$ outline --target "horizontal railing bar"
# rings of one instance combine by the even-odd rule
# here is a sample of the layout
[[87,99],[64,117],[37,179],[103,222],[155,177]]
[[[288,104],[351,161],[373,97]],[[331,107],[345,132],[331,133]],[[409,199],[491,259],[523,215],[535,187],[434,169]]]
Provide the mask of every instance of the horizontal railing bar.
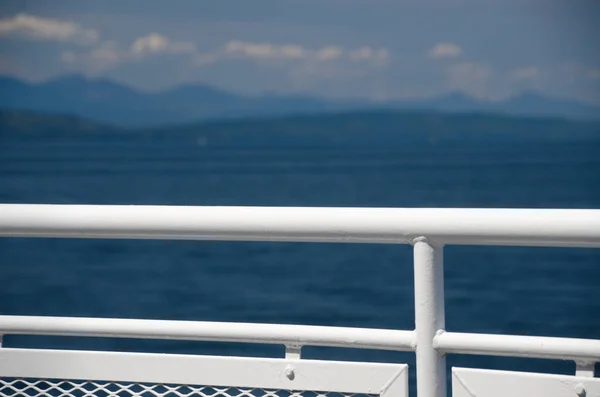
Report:
[[433,243],[442,244],[585,247],[600,247],[600,210],[558,209],[479,209],[425,208],[312,208],[290,207],[213,207],[66,205],[0,204],[0,236],[25,237],[172,239],[203,240],[260,241],[328,242],[345,243],[401,243],[412,244],[415,238],[425,236]]
[[441,353],[448,353],[482,355],[539,358],[550,359],[600,361],[600,340],[548,337],[505,335],[445,332],[441,332],[434,337],[434,345]]
[[0,316],[0,334],[25,335],[83,336],[90,337],[133,338],[208,341],[291,345],[302,346],[319,346],[404,351],[415,351],[415,336],[413,331],[320,326],[241,323],[124,319],[56,317],[22,316]]
[[[40,335],[185,340],[292,345],[299,346],[321,346],[402,351],[414,351],[416,347],[415,331],[321,326],[268,324],[157,320],[57,317],[21,316],[0,316],[0,335]],[[441,332],[434,337],[434,348],[443,353],[449,353],[572,360],[600,361],[600,340],[510,335]]]

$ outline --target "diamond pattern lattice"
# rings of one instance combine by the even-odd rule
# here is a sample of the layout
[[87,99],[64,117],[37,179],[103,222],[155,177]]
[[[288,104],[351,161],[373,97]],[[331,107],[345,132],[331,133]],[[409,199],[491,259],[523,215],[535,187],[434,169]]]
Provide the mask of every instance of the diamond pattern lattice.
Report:
[[120,397],[376,397],[376,395],[354,394],[331,392],[258,389],[206,386],[158,384],[86,381],[30,379],[0,378],[0,396],[14,397],[18,396],[31,397]]

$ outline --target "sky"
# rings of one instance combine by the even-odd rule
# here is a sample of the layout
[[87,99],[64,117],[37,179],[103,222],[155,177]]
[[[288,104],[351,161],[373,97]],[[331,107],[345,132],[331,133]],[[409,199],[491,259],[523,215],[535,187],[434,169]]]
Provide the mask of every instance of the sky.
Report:
[[161,90],[181,84],[208,84],[230,91],[250,95],[269,93],[306,95],[332,98],[385,100],[433,97],[457,91],[482,99],[497,100],[526,91],[535,91],[550,96],[600,103],[600,0],[584,0],[300,0],[207,1],[203,0],[114,0],[94,1],[72,0],[3,0],[0,4],[0,74],[35,82],[75,73],[95,78],[107,78],[144,90]]

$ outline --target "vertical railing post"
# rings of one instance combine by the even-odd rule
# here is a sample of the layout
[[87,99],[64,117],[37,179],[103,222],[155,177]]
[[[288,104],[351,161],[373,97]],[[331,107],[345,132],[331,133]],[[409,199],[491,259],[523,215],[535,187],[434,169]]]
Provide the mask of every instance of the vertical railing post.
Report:
[[594,377],[594,369],[595,363],[590,361],[591,362],[585,361],[576,361],[576,376],[587,377]]
[[417,338],[416,356],[417,390],[418,397],[446,397],[446,359],[434,348],[433,341],[437,331],[445,329],[444,288],[443,259],[443,248],[433,244],[425,238],[421,237],[414,240],[414,268],[415,290],[415,326]]

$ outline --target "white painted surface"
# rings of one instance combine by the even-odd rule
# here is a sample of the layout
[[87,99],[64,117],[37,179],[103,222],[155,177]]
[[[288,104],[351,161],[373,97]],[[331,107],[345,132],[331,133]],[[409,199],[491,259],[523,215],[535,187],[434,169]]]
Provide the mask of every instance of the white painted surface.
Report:
[[299,346],[303,345],[414,351],[415,335],[413,331],[294,325],[182,321],[88,318],[20,316],[0,316],[0,334],[88,336],[161,339],[217,341],[294,345]]
[[600,210],[520,209],[349,208],[246,207],[116,206],[1,204],[0,209],[0,236],[98,238],[179,239],[265,241],[393,243],[411,244],[416,237],[425,236],[435,244],[595,247],[600,247]]
[[434,337],[434,345],[442,352],[447,353],[470,354],[500,356],[527,357],[566,360],[577,360],[600,361],[600,340],[527,336],[463,333],[443,332]]
[[[590,377],[594,377],[594,365],[595,365],[594,361],[576,361],[576,376]],[[596,357],[596,361],[600,361],[600,356]]]
[[446,395],[446,368],[444,355],[450,353],[577,360],[577,378],[573,377],[465,369],[453,369],[453,392],[455,397],[544,396],[600,397],[597,378],[593,378],[593,363],[600,360],[600,340],[458,333],[445,331],[443,267],[443,244],[530,246],[600,247],[600,210],[314,208],[110,206],[22,205],[0,205],[0,236],[44,237],[169,239],[372,243],[413,244],[415,273],[415,331],[408,331],[285,325],[113,319],[0,316],[0,334],[34,334],[196,340],[277,344],[286,345],[286,359],[267,359],[94,352],[47,351],[0,348],[0,376],[61,377],[141,382],[208,383],[214,385],[289,389],[290,382],[300,389],[339,391],[362,393],[382,392],[382,396],[407,396],[407,371],[404,365],[346,363],[300,360],[302,345],[416,351],[417,359],[417,384],[419,397],[442,397]]
[[416,356],[417,388],[419,392],[419,397],[446,397],[446,360],[433,346],[433,339],[437,331],[445,327],[443,268],[443,248],[433,246],[425,239],[418,239],[414,246],[415,309],[415,328],[417,336]]
[[452,368],[452,397],[596,397],[600,396],[600,379],[596,378],[517,372],[485,370],[479,369]]
[[[118,382],[184,384],[270,389],[330,391],[344,393],[378,394],[385,397],[408,397],[408,381],[407,366],[403,364],[358,363],[308,360],[293,360],[260,358],[228,357],[134,353],[20,349],[2,348],[0,352],[0,377],[30,377],[34,378],[112,381]],[[294,373],[294,377],[285,376],[290,370]]]

